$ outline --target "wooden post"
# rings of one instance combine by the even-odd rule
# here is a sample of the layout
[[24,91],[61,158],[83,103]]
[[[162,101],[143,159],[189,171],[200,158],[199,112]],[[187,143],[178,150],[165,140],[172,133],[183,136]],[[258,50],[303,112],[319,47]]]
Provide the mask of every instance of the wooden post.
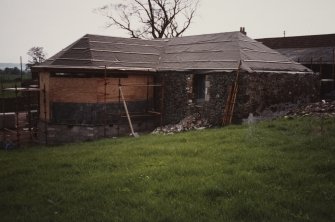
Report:
[[106,133],[107,117],[106,101],[107,91],[107,80],[106,76],[107,72],[107,68],[105,65],[104,78],[104,107],[103,105],[104,109],[104,121],[103,119],[104,123],[104,137],[106,137]]
[[30,139],[32,142],[32,126],[31,121],[32,123],[31,112],[31,91],[29,89],[29,87],[27,92],[28,94],[28,125],[29,129]]
[[161,97],[160,112],[161,113],[160,118],[161,116],[160,120],[160,124],[162,128],[164,121],[164,104],[165,88],[165,80],[164,76],[162,76],[161,83]]
[[[41,112],[40,114],[41,103],[40,98],[41,100],[41,87],[40,87],[41,85],[40,78],[38,78],[38,87],[39,91],[36,96],[37,96],[37,111],[36,118],[38,118],[33,120],[37,121],[34,123],[38,123],[40,119],[40,116]],[[34,125],[34,136],[37,136],[38,126],[36,125]]]
[[3,97],[4,92],[1,84],[1,94],[2,100],[1,98],[2,102],[2,118],[3,116],[2,121],[2,126],[3,136],[2,134],[3,138],[3,142],[5,142],[6,137],[5,130],[5,116],[4,101],[4,95]]
[[[147,75],[147,79],[146,94],[146,113],[148,113],[149,109],[149,83],[150,85],[149,79],[149,75]],[[145,128],[147,131],[148,127],[148,119],[146,119],[145,122]]]
[[19,113],[18,108],[19,110],[18,103],[18,93],[17,86],[15,83],[15,107],[16,111],[15,109],[16,123],[16,127],[17,143],[17,147],[20,147],[20,134],[19,119]]
[[4,87],[3,86],[3,80],[4,82],[2,75],[0,73],[0,79],[1,89],[2,91]]
[[45,143],[47,146],[48,142],[48,131],[47,116],[47,106],[46,102],[47,104],[46,97],[46,87],[44,83],[43,94],[43,99],[44,115],[44,127],[45,133],[44,131],[45,137]]
[[118,88],[119,86],[118,91],[118,116],[119,114],[118,126],[117,131],[118,129],[118,137],[120,134],[120,130],[121,114],[121,95],[120,90],[121,84],[121,80],[119,77],[118,84]]
[[332,56],[333,54],[332,59],[332,70],[333,84],[333,90],[335,87],[335,48],[333,48],[333,51]]
[[323,60],[321,56],[320,58],[320,71],[319,71],[321,76],[321,80],[323,78],[322,71],[322,66]]
[[20,56],[20,74],[21,86],[22,88],[23,77],[22,64],[22,56]]
[[149,75],[147,75],[147,79],[146,94],[147,94],[146,97],[146,112],[150,111],[149,110],[149,103],[148,105],[149,99],[149,86],[150,84],[149,79]]

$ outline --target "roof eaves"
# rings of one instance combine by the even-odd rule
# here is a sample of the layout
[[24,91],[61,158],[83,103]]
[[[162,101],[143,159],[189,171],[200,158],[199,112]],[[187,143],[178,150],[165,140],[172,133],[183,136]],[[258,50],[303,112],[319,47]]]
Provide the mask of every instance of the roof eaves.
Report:
[[157,70],[153,68],[149,67],[114,67],[108,66],[73,66],[57,65],[53,65],[49,66],[47,65],[45,66],[41,65],[37,65],[39,66],[35,66],[35,68],[40,69],[78,69],[97,70],[101,70],[108,69],[106,70],[124,71],[141,71],[156,72]]
[[318,74],[312,71],[286,71],[280,70],[282,71],[276,70],[255,70],[256,73],[271,73],[286,74],[313,74],[317,75]]

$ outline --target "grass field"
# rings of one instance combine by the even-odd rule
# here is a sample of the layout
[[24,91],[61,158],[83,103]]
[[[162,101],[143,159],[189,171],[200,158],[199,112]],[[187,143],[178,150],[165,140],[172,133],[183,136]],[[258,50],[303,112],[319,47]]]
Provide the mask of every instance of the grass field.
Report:
[[192,221],[335,221],[335,119],[324,119],[301,118],[296,120],[284,119],[251,125],[233,126],[220,129],[212,129],[164,136],[150,135],[132,138],[109,139],[93,142],[52,147],[39,147],[8,151],[0,151],[0,221]]
[[[4,89],[9,88],[21,87],[21,80],[20,82],[21,75],[7,74],[5,75],[0,75],[0,90]],[[0,99],[3,98],[11,98],[15,97],[15,92],[11,91],[6,91],[4,92],[0,91]],[[31,74],[26,74],[21,77],[23,77],[23,81],[27,80],[31,80]],[[18,96],[22,95],[21,94],[19,91]]]

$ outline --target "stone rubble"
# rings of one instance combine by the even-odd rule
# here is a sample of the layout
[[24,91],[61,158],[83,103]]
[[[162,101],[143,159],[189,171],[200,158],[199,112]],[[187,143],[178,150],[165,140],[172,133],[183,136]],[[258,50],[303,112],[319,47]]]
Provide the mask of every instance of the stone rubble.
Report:
[[[268,119],[273,119],[279,117],[284,117],[289,118],[306,116],[319,117],[330,117],[335,118],[335,101],[326,102],[324,101],[314,103],[306,104],[300,104],[286,103],[278,104],[270,106],[258,115],[256,116],[250,113],[248,118],[243,120],[244,123],[255,122]],[[197,113],[186,117],[177,124],[171,124],[161,127],[156,128],[151,134],[172,134],[185,131],[194,130],[199,130],[211,127],[207,119],[201,118],[200,114]]]
[[[296,117],[308,116],[317,117],[335,117],[335,101],[326,101],[324,100],[319,102],[306,104],[300,104],[286,103],[273,105],[267,108],[260,113],[255,117],[254,117],[256,121],[260,120],[271,119],[279,117],[291,117],[289,118]],[[246,119],[243,121],[245,122],[248,120]]]
[[205,119],[201,118],[200,114],[196,113],[198,114],[193,114],[186,117],[176,124],[169,124],[165,126],[159,127],[158,127],[151,133],[154,134],[172,134],[180,132],[188,131],[193,130],[200,130],[211,127],[207,119]]
[[324,117],[335,117],[335,101],[333,101],[327,102],[323,100],[323,101],[315,103],[299,106],[291,110],[287,113],[287,116],[293,117],[302,116]]

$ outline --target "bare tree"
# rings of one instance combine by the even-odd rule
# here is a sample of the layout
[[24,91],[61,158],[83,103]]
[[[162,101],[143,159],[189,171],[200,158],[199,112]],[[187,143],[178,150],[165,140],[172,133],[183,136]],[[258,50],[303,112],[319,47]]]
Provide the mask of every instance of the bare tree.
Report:
[[189,27],[194,17],[200,0],[119,0],[115,2],[97,9],[95,10],[99,13],[107,17],[109,20],[107,27],[115,26],[126,31],[134,38],[164,38],[181,36]]
[[30,48],[27,53],[27,55],[31,58],[29,58],[27,66],[30,68],[32,66],[44,62],[46,58],[46,52],[45,54],[44,49],[45,48],[36,46],[31,48]]

